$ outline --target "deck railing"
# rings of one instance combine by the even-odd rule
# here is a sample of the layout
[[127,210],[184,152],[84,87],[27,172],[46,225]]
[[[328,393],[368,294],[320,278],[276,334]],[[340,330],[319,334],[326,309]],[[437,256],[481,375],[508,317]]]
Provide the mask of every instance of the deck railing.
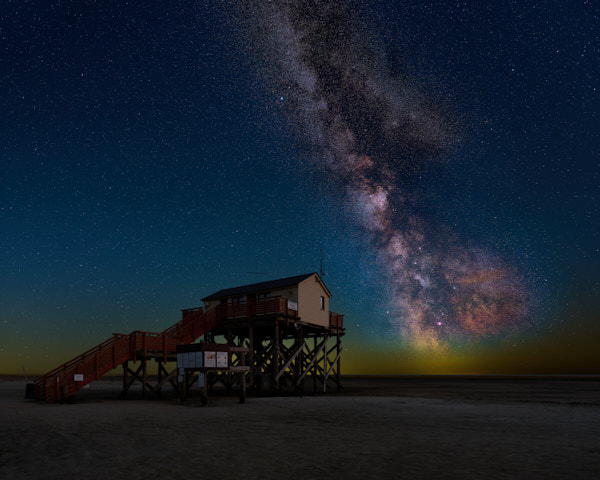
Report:
[[[220,304],[206,311],[204,316],[211,321],[218,322],[225,320],[248,318],[259,316],[281,314],[296,318],[298,317],[297,306],[294,309],[288,308],[293,305],[297,305],[296,301],[290,302],[288,298],[279,296],[267,298],[263,300],[256,300],[244,301],[237,303]],[[329,311],[329,324],[331,328],[339,329],[343,329],[343,315]],[[188,309],[182,311],[184,319],[187,315],[192,315],[199,309]]]
[[218,320],[231,319],[245,317],[250,317],[277,314],[283,314],[297,317],[297,311],[288,308],[288,299],[283,297],[278,296],[269,298],[262,300],[250,301],[228,304],[221,304],[216,307],[216,315]]
[[[207,321],[212,321],[216,322],[233,319],[278,314],[283,314],[297,318],[297,311],[289,308],[288,299],[283,297],[278,296],[268,298],[263,300],[247,301],[236,303],[220,304],[213,308],[206,310],[205,315]],[[196,309],[187,309],[182,311],[184,318],[189,315],[193,315]]]
[[329,314],[329,320],[330,328],[334,328],[338,330],[344,329],[343,328],[343,314],[341,314],[334,312],[330,311]]

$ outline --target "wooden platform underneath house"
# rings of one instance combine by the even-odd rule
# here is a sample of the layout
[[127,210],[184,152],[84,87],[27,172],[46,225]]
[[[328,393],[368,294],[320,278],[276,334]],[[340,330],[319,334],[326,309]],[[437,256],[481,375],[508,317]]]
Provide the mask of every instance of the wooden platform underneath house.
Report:
[[[307,389],[316,392],[341,389],[341,368],[342,338],[345,332],[342,315],[329,311],[331,294],[317,273],[296,276],[220,290],[204,298],[204,306],[182,310],[182,320],[160,333],[136,331],[127,335],[117,334],[98,345],[35,380],[33,391],[35,398],[51,402],[64,400],[113,369],[122,366],[123,376],[123,398],[127,395],[133,384],[141,383],[143,396],[160,395],[164,386],[171,385],[178,394],[189,391],[192,382],[182,387],[175,362],[178,346],[201,342],[228,345],[231,353],[229,371],[210,371],[204,376],[208,392],[219,382],[229,391],[247,386],[250,394],[303,394]],[[147,368],[150,362],[157,362],[155,384],[150,381]],[[191,382],[195,380],[185,375],[185,382]]]

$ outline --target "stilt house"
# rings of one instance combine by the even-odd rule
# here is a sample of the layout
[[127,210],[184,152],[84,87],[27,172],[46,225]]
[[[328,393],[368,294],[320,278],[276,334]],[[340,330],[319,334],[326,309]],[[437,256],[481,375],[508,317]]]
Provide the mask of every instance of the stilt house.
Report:
[[219,310],[217,317],[223,318],[248,317],[269,313],[284,313],[297,318],[308,324],[316,325],[329,328],[330,324],[330,315],[329,306],[331,293],[317,273],[309,273],[301,275],[220,290],[204,298],[205,309],[207,313],[215,308]]
[[[345,333],[343,315],[329,311],[331,294],[317,272],[220,290],[204,298],[205,307],[182,309],[182,319],[159,333],[138,330],[127,334],[116,334],[99,344],[35,380],[28,395],[51,402],[64,400],[114,368],[123,366],[123,397],[135,381],[142,383],[143,395],[148,391],[160,394],[163,385],[170,383],[179,391],[172,378],[178,369],[168,372],[166,365],[176,360],[176,352],[200,339],[206,344],[214,344],[217,337],[225,337],[227,352],[238,352],[228,361],[232,368],[225,372],[214,372],[207,376],[207,386],[220,381],[230,390],[235,384],[245,385],[246,377],[250,387],[260,391],[265,388],[275,391],[290,390],[300,392],[304,390],[306,377],[311,377],[314,391],[321,388],[326,391],[328,385],[341,389],[341,368],[342,338]],[[149,385],[146,366],[151,359],[158,363],[158,377],[156,386]]]

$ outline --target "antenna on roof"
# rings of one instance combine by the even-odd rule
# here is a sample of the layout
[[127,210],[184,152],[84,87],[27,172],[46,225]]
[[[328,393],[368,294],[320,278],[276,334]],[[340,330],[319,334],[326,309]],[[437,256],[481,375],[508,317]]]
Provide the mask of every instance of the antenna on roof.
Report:
[[321,248],[320,251],[320,275],[322,278],[325,274],[323,271],[323,248]]

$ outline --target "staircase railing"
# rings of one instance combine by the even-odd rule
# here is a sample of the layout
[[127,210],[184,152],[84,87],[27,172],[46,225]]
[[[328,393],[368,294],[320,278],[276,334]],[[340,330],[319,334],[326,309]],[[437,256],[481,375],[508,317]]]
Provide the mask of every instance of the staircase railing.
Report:
[[34,381],[34,394],[35,398],[53,402],[66,398],[75,393],[92,381],[97,380],[109,371],[129,360],[137,361],[138,357],[145,358],[150,352],[155,357],[157,352],[163,353],[165,362],[169,354],[176,353],[176,345],[191,343],[203,333],[213,328],[217,321],[214,315],[204,315],[202,308],[184,311],[181,320],[161,333],[135,331],[127,335],[121,334],[116,334],[80,355],[57,367]]

